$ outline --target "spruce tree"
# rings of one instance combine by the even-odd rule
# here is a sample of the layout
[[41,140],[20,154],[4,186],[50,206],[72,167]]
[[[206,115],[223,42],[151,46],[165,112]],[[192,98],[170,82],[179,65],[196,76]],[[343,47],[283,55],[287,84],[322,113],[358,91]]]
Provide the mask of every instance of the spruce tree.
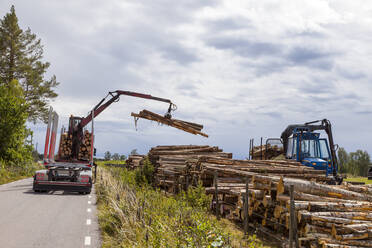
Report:
[[30,28],[24,31],[18,26],[18,19],[13,5],[10,10],[0,22],[0,81],[3,84],[9,84],[16,78],[22,87],[24,96],[28,106],[28,120],[35,122],[39,120],[45,121],[47,117],[49,101],[58,96],[53,89],[59,84],[56,80],[56,76],[52,76],[49,80],[44,79],[46,71],[51,63],[42,61],[43,57],[43,47],[40,40],[31,32]]

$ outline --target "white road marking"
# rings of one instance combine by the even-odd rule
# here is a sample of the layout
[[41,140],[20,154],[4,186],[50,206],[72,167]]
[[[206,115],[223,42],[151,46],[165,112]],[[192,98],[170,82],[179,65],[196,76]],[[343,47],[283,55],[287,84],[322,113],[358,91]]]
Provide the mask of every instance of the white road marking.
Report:
[[91,225],[91,219],[87,219],[86,224],[87,225]]
[[85,240],[84,245],[89,246],[91,245],[91,237],[89,236],[85,236]]
[[91,212],[91,208],[89,208],[88,207],[87,212]]
[[89,195],[88,194],[88,198],[91,198],[93,196]]
[[88,204],[91,204],[91,201],[88,201]]

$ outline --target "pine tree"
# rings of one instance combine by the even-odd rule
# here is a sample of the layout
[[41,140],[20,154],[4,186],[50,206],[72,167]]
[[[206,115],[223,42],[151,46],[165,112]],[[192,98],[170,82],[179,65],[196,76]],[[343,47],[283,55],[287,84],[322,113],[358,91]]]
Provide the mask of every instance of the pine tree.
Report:
[[16,78],[22,87],[25,100],[28,104],[28,120],[35,122],[39,120],[45,121],[47,117],[49,101],[57,96],[53,89],[59,84],[56,80],[56,76],[52,76],[48,81],[43,77],[51,63],[42,61],[43,57],[43,47],[40,40],[33,34],[29,28],[25,31],[20,28],[18,24],[18,19],[16,15],[14,5],[0,22],[0,81],[4,84],[9,84]]

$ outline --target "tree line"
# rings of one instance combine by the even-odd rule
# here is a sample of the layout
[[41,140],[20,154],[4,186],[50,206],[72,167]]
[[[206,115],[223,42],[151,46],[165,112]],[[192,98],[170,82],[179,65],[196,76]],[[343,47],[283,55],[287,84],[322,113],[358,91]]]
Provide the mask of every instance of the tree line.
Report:
[[371,163],[370,156],[367,151],[357,150],[356,152],[352,152],[348,153],[344,148],[339,148],[338,152],[337,152],[339,167],[339,172],[341,173],[345,173],[350,174],[354,176],[359,176],[366,177],[368,173],[369,166],[371,166]]
[[24,165],[33,160],[31,155],[35,152],[31,144],[26,139],[32,135],[32,131],[26,127],[26,122],[29,121],[35,123],[40,121],[45,122],[47,118],[49,105],[51,100],[57,97],[55,90],[58,84],[55,75],[47,79],[45,75],[50,63],[43,60],[43,46],[40,39],[28,28],[24,30],[19,25],[14,6],[11,6],[10,11],[0,21],[0,163],[2,167],[14,165]]
[[[123,161],[127,159],[127,156],[125,155],[121,155],[117,153],[111,154],[111,152],[110,151],[106,151],[104,155],[104,160],[121,160]],[[130,153],[129,155],[138,155],[137,149],[133,149]]]

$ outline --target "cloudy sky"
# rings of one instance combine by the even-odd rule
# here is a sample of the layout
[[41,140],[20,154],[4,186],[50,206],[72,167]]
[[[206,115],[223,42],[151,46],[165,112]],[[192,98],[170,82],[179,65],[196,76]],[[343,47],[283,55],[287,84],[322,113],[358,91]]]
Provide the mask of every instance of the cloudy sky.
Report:
[[[152,146],[168,144],[203,144],[216,145],[240,158],[246,157],[250,138],[269,137],[278,137],[287,125],[326,118],[332,121],[335,142],[349,151],[360,149],[372,152],[372,65],[372,2],[366,1],[329,0],[239,1],[189,0],[185,1],[163,0],[156,1],[146,0],[135,1],[115,0],[102,1],[96,0],[17,0],[13,1],[1,0],[0,5],[0,15],[4,16],[13,3],[22,28],[30,28],[43,42],[45,59],[51,63],[48,76],[55,74],[60,84],[57,90],[59,96],[52,104],[61,117],[61,123],[66,125],[69,114],[83,116],[110,91],[120,89],[140,92],[170,99],[179,106],[173,117],[204,124],[204,131],[211,136],[207,139],[144,120],[139,120],[137,132],[130,114],[145,109],[164,114],[167,104],[122,96],[120,102],[114,104],[97,118],[95,124],[97,148],[99,156],[108,150],[127,155],[134,147],[141,153],[146,153]],[[45,125],[30,125],[34,131],[39,150],[44,144]]]

